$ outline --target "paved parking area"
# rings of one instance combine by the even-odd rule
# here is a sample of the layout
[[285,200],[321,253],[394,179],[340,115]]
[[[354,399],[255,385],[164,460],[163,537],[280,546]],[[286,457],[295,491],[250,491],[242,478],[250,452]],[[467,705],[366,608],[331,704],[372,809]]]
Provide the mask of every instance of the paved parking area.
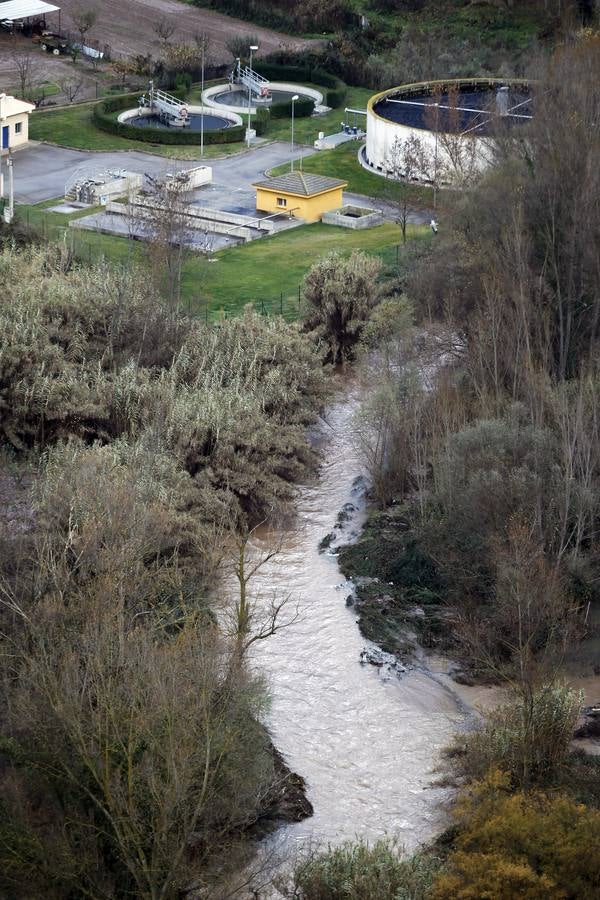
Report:
[[[27,147],[14,154],[14,170],[15,198],[17,202],[32,204],[64,195],[65,185],[79,168],[90,173],[121,169],[155,175],[165,172],[178,171],[200,165],[201,161],[174,160],[137,151],[89,152],[67,149],[41,143]],[[291,145],[284,142],[273,142],[221,160],[206,160],[213,170],[213,183],[210,206],[228,202],[238,193],[239,205],[246,208],[253,181],[263,178],[266,170],[291,159]]]

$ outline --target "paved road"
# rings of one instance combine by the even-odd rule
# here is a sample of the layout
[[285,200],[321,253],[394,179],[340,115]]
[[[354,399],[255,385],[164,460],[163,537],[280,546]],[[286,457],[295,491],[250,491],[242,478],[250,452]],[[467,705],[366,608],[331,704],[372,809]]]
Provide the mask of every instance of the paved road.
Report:
[[[173,160],[151,154],[136,151],[94,152],[77,151],[40,143],[23,149],[14,154],[15,198],[17,202],[32,204],[64,195],[65,185],[79,167],[91,174],[112,170],[125,169],[136,172],[147,172],[155,175],[162,172],[177,171],[198,165],[199,161]],[[267,169],[280,164],[291,158],[291,145],[284,142],[275,142],[256,147],[247,152],[220,160],[208,160],[207,164],[212,165],[215,190],[221,188],[223,197],[230,197],[238,191],[247,193],[253,181],[261,179]]]
[[[384,219],[391,221],[397,221],[399,217],[399,208],[394,204],[380,199],[352,193],[345,191],[344,196],[345,203],[368,207],[378,210]],[[433,211],[428,209],[411,208],[408,212],[406,221],[410,224],[425,224],[429,225],[433,215]]]
[[[90,174],[122,169],[155,175],[190,168],[199,164],[199,160],[193,161],[175,160],[137,151],[87,152],[67,149],[39,143],[26,148],[14,154],[15,200],[31,204],[64,196],[65,185],[79,168]],[[273,142],[255,147],[246,152],[218,160],[206,160],[213,170],[213,184],[201,189],[196,201],[211,208],[251,215],[255,214],[255,194],[252,183],[263,178],[267,170],[291,159],[291,144],[284,142]],[[398,213],[391,203],[345,192],[345,202],[377,208],[386,219],[395,220]],[[428,224],[432,215],[431,211],[414,209],[409,213],[408,220],[411,224]],[[296,150],[293,157],[299,158],[300,152]]]

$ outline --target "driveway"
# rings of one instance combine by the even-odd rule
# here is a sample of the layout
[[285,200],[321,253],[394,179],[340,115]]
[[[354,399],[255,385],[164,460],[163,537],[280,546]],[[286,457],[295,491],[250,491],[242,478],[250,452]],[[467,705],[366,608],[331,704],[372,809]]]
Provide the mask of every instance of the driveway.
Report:
[[[81,176],[121,169],[154,175],[164,172],[178,171],[200,165],[200,161],[174,160],[137,151],[89,152],[66,149],[40,143],[14,153],[14,169],[15,201],[22,203],[33,204],[64,195],[66,183],[71,180],[77,169],[81,168]],[[213,188],[210,195],[216,205],[222,196],[224,202],[239,192],[246,195],[240,206],[246,205],[248,194],[252,183],[263,178],[266,170],[291,159],[291,145],[284,142],[275,142],[255,147],[246,152],[219,160],[206,160],[213,170]]]

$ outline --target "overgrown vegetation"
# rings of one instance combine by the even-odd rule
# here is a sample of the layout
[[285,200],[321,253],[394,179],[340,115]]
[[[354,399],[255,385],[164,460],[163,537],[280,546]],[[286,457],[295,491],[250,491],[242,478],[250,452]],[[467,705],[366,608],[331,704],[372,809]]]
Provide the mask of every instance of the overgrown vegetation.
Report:
[[[380,505],[396,504],[399,522],[385,521],[385,542],[402,556],[410,544],[429,562],[422,588],[435,592],[440,586],[453,612],[455,648],[474,669],[494,678],[538,678],[539,671],[554,672],[580,635],[588,603],[597,602],[596,539],[600,469],[597,410],[598,293],[600,278],[595,252],[598,224],[589,207],[600,194],[594,159],[599,152],[596,122],[600,100],[597,85],[598,44],[595,38],[559,53],[549,68],[529,133],[501,143],[497,168],[457,198],[442,237],[423,254],[401,286],[409,295],[403,306],[380,307],[364,337],[375,334],[376,358],[366,343],[370,396],[357,423],[357,437]],[[579,109],[577,124],[570,123],[569,110]]]
[[[262,639],[278,627],[282,604],[252,616],[251,585],[240,582],[241,600],[221,619],[211,600],[220,561],[255,522],[286,507],[293,495],[293,484],[313,463],[304,432],[325,397],[320,357],[296,327],[252,314],[209,328],[164,305],[138,273],[80,266],[61,248],[6,248],[0,253],[0,272],[11,292],[1,311],[0,400],[2,438],[35,477],[24,514],[0,534],[1,675],[6,701],[1,712],[0,775],[4,807],[0,829],[0,886],[11,898],[34,895],[171,898],[192,882],[208,889],[221,876],[224,845],[234,865],[245,831],[265,813],[274,818],[288,782],[260,722],[265,703],[265,689],[244,665],[256,629]],[[220,857],[221,873],[212,870],[215,853]]]
[[285,884],[281,886],[286,896],[306,900],[382,900],[386,898],[397,900],[422,900],[426,899],[441,861],[433,854],[428,852],[418,853],[411,857],[405,856],[393,840],[378,840],[373,846],[361,841],[354,844],[349,843],[310,855],[296,866],[293,875],[293,888]]
[[[597,602],[597,540],[600,463],[597,427],[599,270],[592,249],[599,239],[597,222],[587,210],[600,194],[597,172],[591,161],[598,155],[598,42],[594,38],[556,54],[539,91],[534,122],[525,136],[499,142],[497,168],[455,199],[443,237],[427,246],[398,286],[409,296],[391,296],[373,309],[359,336],[367,398],[355,420],[355,439],[369,475],[377,506],[360,540],[339,553],[343,572],[358,579],[356,603],[362,630],[390,652],[409,655],[414,648],[406,635],[416,633],[425,645],[452,647],[462,660],[461,681],[483,677],[503,684],[507,702],[485,715],[472,730],[459,734],[446,756],[450,774],[459,787],[454,826],[436,846],[439,865],[423,895],[429,898],[589,898],[600,893],[600,871],[586,862],[600,838],[596,760],[573,752],[571,743],[584,698],[562,682],[565,661],[584,638],[590,605]],[[317,876],[302,883],[303,867],[297,871],[301,897],[354,897],[351,865],[344,872],[340,894],[326,876],[344,859],[359,858],[360,844],[344,853],[330,851],[315,863]],[[361,872],[364,884],[372,885],[379,872],[376,852]],[[378,897],[396,897],[388,886]],[[568,113],[577,107],[577,123]]]

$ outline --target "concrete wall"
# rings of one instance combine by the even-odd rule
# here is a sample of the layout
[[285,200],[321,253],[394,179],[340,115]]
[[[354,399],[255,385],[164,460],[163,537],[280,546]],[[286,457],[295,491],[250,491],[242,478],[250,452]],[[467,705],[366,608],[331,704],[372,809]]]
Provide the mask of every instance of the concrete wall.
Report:
[[[12,116],[9,116],[4,119],[0,119],[0,130],[7,125],[9,129],[9,149],[16,149],[28,143],[28,129],[29,113],[23,113]],[[17,133],[16,127],[19,123],[21,127],[20,133]],[[0,134],[0,147],[1,145],[1,136]]]
[[[214,108],[213,110],[223,110],[243,115],[247,115],[247,108],[223,105],[211,99],[216,95],[224,92],[231,85],[225,84],[215,86],[205,89],[202,95],[202,101],[205,106]],[[272,90],[287,91],[290,93],[290,97],[296,93],[307,96],[314,100],[316,106],[322,105],[323,101],[323,95],[319,91],[298,84],[271,82],[269,86]],[[250,114],[255,116],[257,109],[264,108],[268,109],[271,103],[262,103],[250,107]],[[247,94],[246,88],[240,85],[234,85],[233,90],[238,91],[242,91]]]
[[212,167],[208,166],[198,166],[193,168],[181,171],[174,174],[167,173],[167,187],[170,183],[177,184],[182,178],[186,189],[195,189],[204,185],[212,183]]
[[381,224],[382,220],[380,213],[373,209],[364,209],[363,214],[356,217],[347,214],[353,207],[341,207],[343,208],[324,213],[322,217],[323,223],[358,230],[369,228]]
[[[248,217],[225,214],[208,208],[196,207],[192,205],[187,209],[186,216],[189,220],[189,227],[212,232],[242,239],[245,243],[259,236],[257,221]],[[124,216],[134,215],[142,219],[146,219],[150,217],[149,209],[143,201],[134,201],[133,208],[128,204],[113,202],[107,204],[106,212]]]
[[[390,172],[390,160],[396,140],[403,142],[412,137],[418,138],[432,161],[437,155],[438,179],[449,183],[457,179],[461,173],[457,171],[451,155],[447,151],[444,146],[444,138],[438,138],[436,147],[436,135],[425,129],[421,129],[395,123],[380,117],[369,107],[367,115],[367,124],[366,159],[370,166],[385,174]],[[463,153],[464,167],[476,172],[482,172],[491,162],[491,156],[489,143],[478,138],[466,137],[459,140],[468,142]],[[434,180],[433,163],[430,172],[420,174],[421,180],[430,181]],[[457,141],[458,137],[453,135],[448,140]]]
[[[343,187],[338,187],[311,197],[297,196],[259,187],[257,189],[256,206],[258,210],[270,213],[288,213],[297,218],[301,218],[308,223],[319,221],[324,213],[338,208],[343,205]],[[278,198],[286,199],[286,206],[278,206]]]
[[[493,149],[489,139],[471,136],[451,135],[447,137],[439,134],[436,142],[436,134],[428,130],[395,123],[379,115],[374,108],[377,102],[389,96],[407,94],[424,93],[438,85],[444,85],[493,87],[502,84],[513,84],[523,85],[524,81],[471,79],[457,79],[408,85],[387,90],[373,96],[369,101],[367,107],[367,136],[365,152],[366,160],[370,166],[384,174],[389,173],[390,166],[389,162],[395,140],[404,141],[410,137],[418,137],[433,160],[437,153],[438,171],[438,180],[450,183],[457,180],[465,173],[464,169],[470,169],[472,175],[481,172],[491,164],[493,157]],[[452,144],[462,143],[463,149],[452,154],[443,146],[445,142]],[[423,180],[433,180],[433,171],[428,175],[421,174]],[[452,155],[461,159],[458,167],[453,161]]]
[[[215,116],[215,109],[221,110],[222,118],[227,120],[231,126],[235,126],[243,124],[243,120],[239,114],[239,109],[237,112],[233,109],[230,110],[226,107],[222,107],[217,104],[207,105],[191,105],[185,104],[190,115],[202,115],[200,114]],[[118,118],[118,122],[127,124],[131,119],[149,114],[149,109],[142,107],[138,107],[126,110],[119,114]]]

